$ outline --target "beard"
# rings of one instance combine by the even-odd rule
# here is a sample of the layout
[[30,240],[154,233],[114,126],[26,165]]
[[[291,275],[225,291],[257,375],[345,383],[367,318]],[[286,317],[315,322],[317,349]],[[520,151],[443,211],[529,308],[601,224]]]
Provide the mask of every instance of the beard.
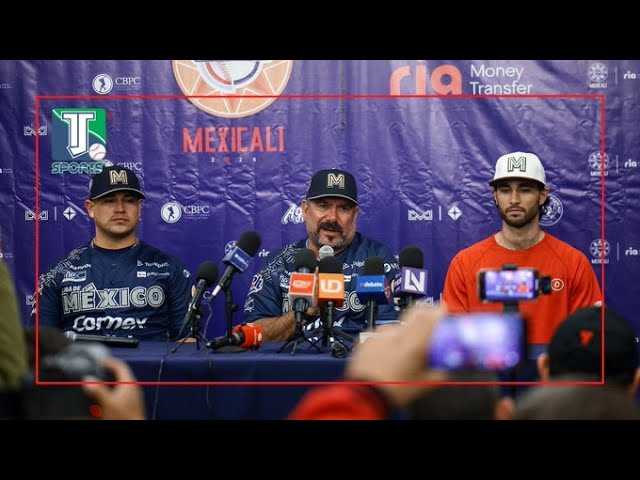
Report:
[[518,219],[513,219],[508,217],[505,210],[497,206],[500,215],[502,219],[505,223],[511,227],[516,228],[522,228],[526,226],[531,223],[534,219],[538,217],[541,206],[532,207],[529,211],[522,209],[519,210],[524,211],[524,215]]
[[[319,224],[315,232],[309,232],[310,241],[319,248],[325,245],[328,245],[335,249],[339,249],[345,246],[347,242],[347,238],[342,227],[335,222],[326,222]],[[320,231],[323,230],[331,231],[337,233],[338,237],[331,243],[322,243],[320,239],[321,234]]]

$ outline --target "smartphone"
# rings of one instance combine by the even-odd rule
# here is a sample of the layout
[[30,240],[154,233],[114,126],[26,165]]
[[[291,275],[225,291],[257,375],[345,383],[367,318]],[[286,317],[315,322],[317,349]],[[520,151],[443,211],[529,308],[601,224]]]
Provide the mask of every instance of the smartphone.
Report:
[[522,301],[533,300],[537,298],[539,289],[539,278],[537,270],[529,268],[509,270],[482,270],[478,272],[478,292],[480,300],[486,302],[497,302]]
[[463,370],[496,371],[505,370],[515,367],[526,358],[526,346],[525,323],[522,317],[516,313],[472,313],[461,315],[453,315],[443,318],[436,327],[432,338],[428,360],[430,367],[456,371]]

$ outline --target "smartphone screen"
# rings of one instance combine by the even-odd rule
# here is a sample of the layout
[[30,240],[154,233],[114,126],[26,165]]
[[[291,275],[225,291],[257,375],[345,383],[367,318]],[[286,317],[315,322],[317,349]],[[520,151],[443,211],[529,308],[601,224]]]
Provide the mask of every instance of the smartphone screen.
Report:
[[429,365],[433,368],[439,368],[449,370],[466,370],[497,371],[512,368],[519,364],[525,357],[525,326],[524,321],[518,313],[474,313],[470,314],[448,316],[438,323],[434,332],[431,343],[429,357]]
[[488,270],[480,271],[478,281],[479,293],[480,299],[484,301],[497,302],[532,300],[538,297],[538,275],[536,270],[532,269],[518,269],[516,270]]

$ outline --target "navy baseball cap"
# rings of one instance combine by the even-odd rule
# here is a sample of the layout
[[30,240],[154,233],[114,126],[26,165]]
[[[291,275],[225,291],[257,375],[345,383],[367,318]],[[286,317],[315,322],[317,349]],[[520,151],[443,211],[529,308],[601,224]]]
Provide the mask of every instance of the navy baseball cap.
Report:
[[135,173],[127,168],[119,166],[109,166],[103,168],[103,171],[93,176],[90,183],[90,192],[89,199],[92,201],[118,191],[130,191],[135,193],[144,200],[145,196],[141,189],[139,181]]
[[313,200],[325,197],[336,197],[345,198],[351,201],[358,205],[357,192],[357,186],[355,178],[351,173],[337,169],[319,170],[313,175],[306,198],[308,200]]

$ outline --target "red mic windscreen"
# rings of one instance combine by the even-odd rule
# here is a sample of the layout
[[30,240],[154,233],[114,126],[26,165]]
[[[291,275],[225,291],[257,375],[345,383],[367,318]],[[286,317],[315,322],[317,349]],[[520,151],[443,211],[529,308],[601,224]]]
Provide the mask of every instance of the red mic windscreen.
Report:
[[262,341],[262,328],[258,325],[250,323],[248,324],[242,324],[237,326],[233,329],[233,333],[242,333],[244,338],[242,342],[239,346],[245,349],[255,349],[259,347]]

